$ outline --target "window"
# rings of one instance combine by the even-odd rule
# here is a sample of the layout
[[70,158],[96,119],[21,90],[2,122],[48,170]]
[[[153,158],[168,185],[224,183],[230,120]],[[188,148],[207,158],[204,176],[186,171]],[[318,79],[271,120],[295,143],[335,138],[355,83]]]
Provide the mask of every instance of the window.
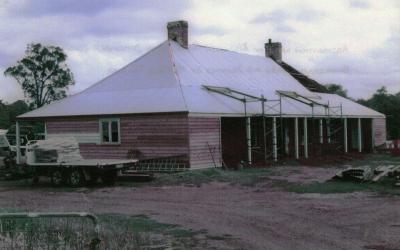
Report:
[[101,143],[120,143],[120,123],[119,119],[101,119],[100,122],[100,129]]

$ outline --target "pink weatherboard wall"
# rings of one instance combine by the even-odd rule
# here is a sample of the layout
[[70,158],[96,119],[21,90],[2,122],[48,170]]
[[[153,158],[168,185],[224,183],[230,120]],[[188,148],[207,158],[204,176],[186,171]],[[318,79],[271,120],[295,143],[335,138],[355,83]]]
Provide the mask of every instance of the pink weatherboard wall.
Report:
[[[116,159],[122,159],[126,158],[129,150],[138,150],[147,158],[162,157],[187,154],[189,158],[191,168],[201,168],[217,166],[221,166],[220,145],[220,118],[190,117],[186,114],[154,114],[150,115],[137,115],[111,116],[105,118],[120,118],[120,124],[121,140],[120,144],[100,144],[99,120],[106,117],[72,117],[50,118],[46,120],[46,133],[50,136],[66,136],[75,135],[80,141],[80,150],[83,157],[89,159],[93,158]],[[92,140],[86,141],[82,138],[91,136]],[[98,141],[93,143],[93,138]]]

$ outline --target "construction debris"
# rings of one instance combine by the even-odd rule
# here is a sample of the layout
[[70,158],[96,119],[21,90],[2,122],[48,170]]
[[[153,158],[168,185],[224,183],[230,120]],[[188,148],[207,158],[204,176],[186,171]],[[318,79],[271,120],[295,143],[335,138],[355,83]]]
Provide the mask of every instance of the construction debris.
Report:
[[377,168],[376,168],[374,172],[376,175],[372,180],[373,182],[377,182],[378,181],[382,178],[389,175],[394,176],[396,171],[400,171],[400,166],[390,165],[388,166],[380,166]]
[[333,178],[334,179],[347,180],[351,181],[364,182],[377,182],[386,176],[394,178],[396,181],[395,186],[400,186],[400,165],[390,165],[388,166],[380,166],[374,169],[368,166],[364,167],[350,167],[337,173]]
[[41,140],[37,141],[29,147],[29,151],[34,153],[34,157],[31,158],[36,162],[48,163],[63,162],[67,162],[78,161],[82,159],[79,148],[79,145],[77,141],[74,137],[60,137],[56,138],[50,138],[46,140]]
[[354,181],[369,181],[373,179],[374,174],[373,170],[369,167],[360,167],[354,168],[350,167],[337,173],[334,177],[334,179],[338,179]]

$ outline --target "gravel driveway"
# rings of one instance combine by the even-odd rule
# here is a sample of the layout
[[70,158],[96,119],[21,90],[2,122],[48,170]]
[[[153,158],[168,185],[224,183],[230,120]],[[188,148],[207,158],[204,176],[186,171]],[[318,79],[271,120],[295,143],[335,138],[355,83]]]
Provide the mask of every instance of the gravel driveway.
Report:
[[[393,196],[379,196],[373,193],[361,192],[342,194],[300,194],[283,191],[269,186],[268,183],[260,183],[252,188],[220,182],[212,182],[199,187],[183,186],[150,187],[117,187],[78,189],[71,191],[61,191],[47,187],[0,187],[0,207],[33,211],[86,211],[96,213],[144,214],[162,223],[177,224],[187,229],[204,230],[214,236],[231,235],[231,237],[221,240],[210,241],[211,245],[219,249],[400,249],[400,198]],[[334,169],[327,174],[327,170],[316,168],[312,172],[309,168],[299,167],[292,174],[285,169],[285,178],[291,181],[302,180],[317,180],[316,172],[320,173],[325,179]]]

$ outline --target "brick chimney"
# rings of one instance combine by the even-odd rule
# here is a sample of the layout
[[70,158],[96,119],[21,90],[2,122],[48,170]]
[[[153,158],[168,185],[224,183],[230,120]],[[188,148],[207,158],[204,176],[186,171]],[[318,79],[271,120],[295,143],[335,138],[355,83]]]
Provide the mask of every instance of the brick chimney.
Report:
[[183,48],[188,48],[188,25],[187,21],[181,20],[179,21],[168,22],[167,26],[168,34],[168,39],[175,41],[180,44]]
[[278,62],[281,62],[282,60],[282,46],[280,42],[272,42],[270,38],[268,41],[268,43],[265,43],[265,53],[266,57],[270,57],[274,60]]

